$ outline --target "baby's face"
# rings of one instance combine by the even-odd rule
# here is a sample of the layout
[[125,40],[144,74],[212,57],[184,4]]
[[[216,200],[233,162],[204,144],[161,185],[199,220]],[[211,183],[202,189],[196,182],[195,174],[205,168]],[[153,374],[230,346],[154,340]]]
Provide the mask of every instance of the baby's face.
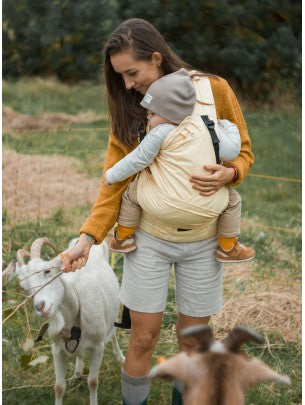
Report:
[[148,110],[147,112],[147,116],[148,124],[149,128],[151,129],[157,126],[158,125],[167,123],[171,123],[170,121],[164,118],[159,115],[152,112]]

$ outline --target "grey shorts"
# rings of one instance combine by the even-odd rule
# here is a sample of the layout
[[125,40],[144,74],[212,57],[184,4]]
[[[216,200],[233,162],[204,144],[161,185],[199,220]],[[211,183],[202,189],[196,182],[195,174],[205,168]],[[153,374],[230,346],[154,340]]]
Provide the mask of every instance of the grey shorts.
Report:
[[138,249],[125,255],[124,260],[123,277],[119,297],[123,304],[134,311],[153,313],[163,312],[166,306],[169,280],[173,262],[175,267],[176,294],[176,305],[179,312],[185,315],[196,317],[203,317],[212,315],[218,312],[222,305],[222,265],[215,260],[217,242],[216,237],[196,242],[170,242],[158,239],[137,228],[135,235]]

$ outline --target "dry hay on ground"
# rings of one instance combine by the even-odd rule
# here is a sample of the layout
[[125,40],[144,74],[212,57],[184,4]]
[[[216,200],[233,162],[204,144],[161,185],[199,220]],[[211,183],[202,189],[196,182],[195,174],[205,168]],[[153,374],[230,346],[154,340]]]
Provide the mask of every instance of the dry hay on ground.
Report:
[[77,115],[73,115],[61,113],[46,113],[39,115],[26,115],[15,111],[10,107],[3,105],[2,114],[2,125],[3,131],[10,132],[18,132],[28,130],[34,131],[35,130],[39,131],[44,130],[54,130],[67,124],[74,123],[82,124],[83,123],[90,123],[107,119],[107,115],[97,115],[92,112],[81,113]]
[[245,265],[237,265],[226,266],[224,273],[224,284],[225,290],[223,307],[220,313],[212,318],[212,325],[218,337],[223,337],[235,325],[240,325],[249,326],[267,333],[279,333],[287,341],[296,342],[300,343],[301,339],[302,326],[301,307],[301,287],[295,280],[294,285],[288,285],[278,278],[262,280],[256,280],[251,278],[251,269],[249,272],[249,264]]
[[14,151],[3,149],[3,208],[6,209],[10,217],[16,221],[21,220],[42,218],[50,215],[54,209],[61,207],[70,207],[88,203],[92,204],[97,196],[100,180],[90,178],[83,174],[77,172],[75,168],[77,164],[76,159],[60,156],[49,156],[27,155],[19,154]]

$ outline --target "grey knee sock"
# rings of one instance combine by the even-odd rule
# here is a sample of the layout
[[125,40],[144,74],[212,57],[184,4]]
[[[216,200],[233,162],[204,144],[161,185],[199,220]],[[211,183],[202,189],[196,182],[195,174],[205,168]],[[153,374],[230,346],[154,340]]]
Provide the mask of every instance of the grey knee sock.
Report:
[[128,405],[139,405],[143,403],[147,398],[149,394],[150,388],[150,382],[147,376],[135,377],[128,375],[122,368],[121,373],[121,377],[122,395],[124,399]]
[[180,380],[174,379],[173,385],[175,389],[181,393],[183,393],[183,384]]

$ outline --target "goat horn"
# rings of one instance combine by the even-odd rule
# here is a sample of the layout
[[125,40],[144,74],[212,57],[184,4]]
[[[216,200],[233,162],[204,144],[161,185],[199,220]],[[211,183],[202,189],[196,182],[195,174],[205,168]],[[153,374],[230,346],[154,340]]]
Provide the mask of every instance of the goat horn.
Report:
[[202,352],[208,350],[213,341],[213,335],[212,331],[210,327],[206,325],[195,325],[197,326],[192,326],[184,329],[180,332],[180,336],[184,338],[188,337],[192,337],[196,339],[199,344],[197,351]]
[[17,262],[19,266],[21,266],[25,265],[24,258],[25,257],[30,257],[30,253],[27,251],[23,249],[19,249],[17,252]]
[[261,344],[264,342],[264,337],[252,329],[246,327],[238,326],[232,329],[232,330],[227,337],[223,342],[226,345],[227,349],[233,352],[238,352],[240,349],[241,345],[245,343],[250,341]]
[[30,255],[31,259],[38,258],[40,258],[40,255],[41,249],[43,245],[47,245],[51,246],[55,251],[56,249],[52,243],[45,237],[42,238],[39,238],[34,241],[31,246],[31,251]]
[[16,269],[16,261],[14,260],[12,260],[2,272],[3,285],[8,283],[14,278]]

